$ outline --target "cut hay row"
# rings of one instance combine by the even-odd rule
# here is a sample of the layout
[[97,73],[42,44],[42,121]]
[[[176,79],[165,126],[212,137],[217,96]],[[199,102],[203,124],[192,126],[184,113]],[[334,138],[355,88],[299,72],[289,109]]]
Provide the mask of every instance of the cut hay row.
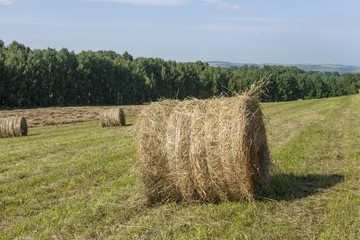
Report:
[[125,116],[123,110],[120,108],[113,108],[111,109],[105,110],[100,113],[100,122],[102,127],[108,127],[121,126],[125,126]]
[[28,127],[25,118],[16,116],[17,117],[0,118],[0,138],[26,136],[28,131]]
[[254,200],[266,189],[269,179],[270,156],[262,113],[257,99],[248,92],[238,96],[229,98],[224,97],[207,100],[186,100],[182,102],[168,100],[150,104],[142,113],[138,122],[140,128],[139,139],[139,164],[142,181],[144,185],[144,191],[149,203],[172,201],[195,202],[216,202],[220,200]]

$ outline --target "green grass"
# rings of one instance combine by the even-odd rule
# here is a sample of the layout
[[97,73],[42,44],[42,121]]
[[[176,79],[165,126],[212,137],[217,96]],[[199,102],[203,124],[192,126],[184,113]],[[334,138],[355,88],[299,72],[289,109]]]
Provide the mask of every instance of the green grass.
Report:
[[[138,181],[134,175],[132,169],[136,159],[134,144],[135,139],[128,126],[102,129],[97,121],[55,126],[30,128],[28,137],[0,139],[0,239],[215,239],[360,239],[360,94],[342,97],[281,103],[263,103],[263,109],[267,120],[268,138],[274,164],[271,174],[271,185],[263,198],[254,202],[231,202],[225,201],[218,204],[199,204],[191,205],[171,203],[149,208],[139,203],[130,201],[137,192],[136,188]],[[135,118],[126,120],[133,124]]]

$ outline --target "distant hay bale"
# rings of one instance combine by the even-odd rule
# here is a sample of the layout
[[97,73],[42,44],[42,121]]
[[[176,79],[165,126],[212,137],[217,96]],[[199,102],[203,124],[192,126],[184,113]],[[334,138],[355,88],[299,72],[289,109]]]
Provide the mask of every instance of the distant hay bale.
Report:
[[16,117],[0,118],[0,138],[26,136],[28,131],[28,126],[26,121],[24,117],[22,117],[14,116]]
[[100,122],[102,127],[124,126],[125,126],[125,115],[122,109],[120,108],[113,108],[111,109],[105,110],[100,113]]
[[254,200],[266,189],[269,181],[270,156],[262,113],[257,99],[249,91],[241,95],[229,98],[224,97],[207,100],[186,100],[182,102],[169,100],[153,103],[143,110],[139,120],[140,131],[139,136],[139,163],[141,178],[144,185],[144,190],[149,203],[172,201],[195,202],[217,202],[224,199],[231,200]]

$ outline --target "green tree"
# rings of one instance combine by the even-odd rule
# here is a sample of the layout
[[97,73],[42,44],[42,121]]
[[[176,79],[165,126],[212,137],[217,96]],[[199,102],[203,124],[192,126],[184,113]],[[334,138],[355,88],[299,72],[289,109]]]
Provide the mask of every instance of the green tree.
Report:
[[0,108],[4,106],[7,101],[8,97],[8,91],[6,91],[5,81],[7,76],[6,77],[5,60],[5,50],[4,42],[0,40]]
[[4,83],[5,89],[9,92],[9,96],[5,103],[6,106],[13,107],[20,107],[25,106],[29,104],[29,100],[26,98],[29,96],[28,85],[27,81],[25,77],[26,63],[27,57],[30,49],[25,47],[24,45],[17,42],[13,41],[9,46],[5,52],[5,58],[4,65],[6,69],[7,74]]
[[64,48],[58,52],[56,56],[58,64],[58,86],[61,88],[59,92],[58,101],[58,105],[75,105],[77,98],[77,72],[78,64],[76,56],[74,52],[70,52]]

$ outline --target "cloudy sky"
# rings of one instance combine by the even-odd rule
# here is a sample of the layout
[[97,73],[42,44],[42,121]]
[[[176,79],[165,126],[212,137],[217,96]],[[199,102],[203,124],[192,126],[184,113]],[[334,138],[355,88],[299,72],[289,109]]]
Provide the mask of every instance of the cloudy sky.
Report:
[[33,49],[54,48],[58,50],[65,48],[78,52],[85,50],[113,50],[119,53],[127,51],[135,57],[159,57],[166,60],[185,61],[211,61],[215,60],[242,63],[272,63],[295,64],[303,63],[324,64],[328,63],[360,66],[360,0],[304,0],[300,1],[282,0],[161,0],[0,0],[0,39],[8,45],[15,40]]

